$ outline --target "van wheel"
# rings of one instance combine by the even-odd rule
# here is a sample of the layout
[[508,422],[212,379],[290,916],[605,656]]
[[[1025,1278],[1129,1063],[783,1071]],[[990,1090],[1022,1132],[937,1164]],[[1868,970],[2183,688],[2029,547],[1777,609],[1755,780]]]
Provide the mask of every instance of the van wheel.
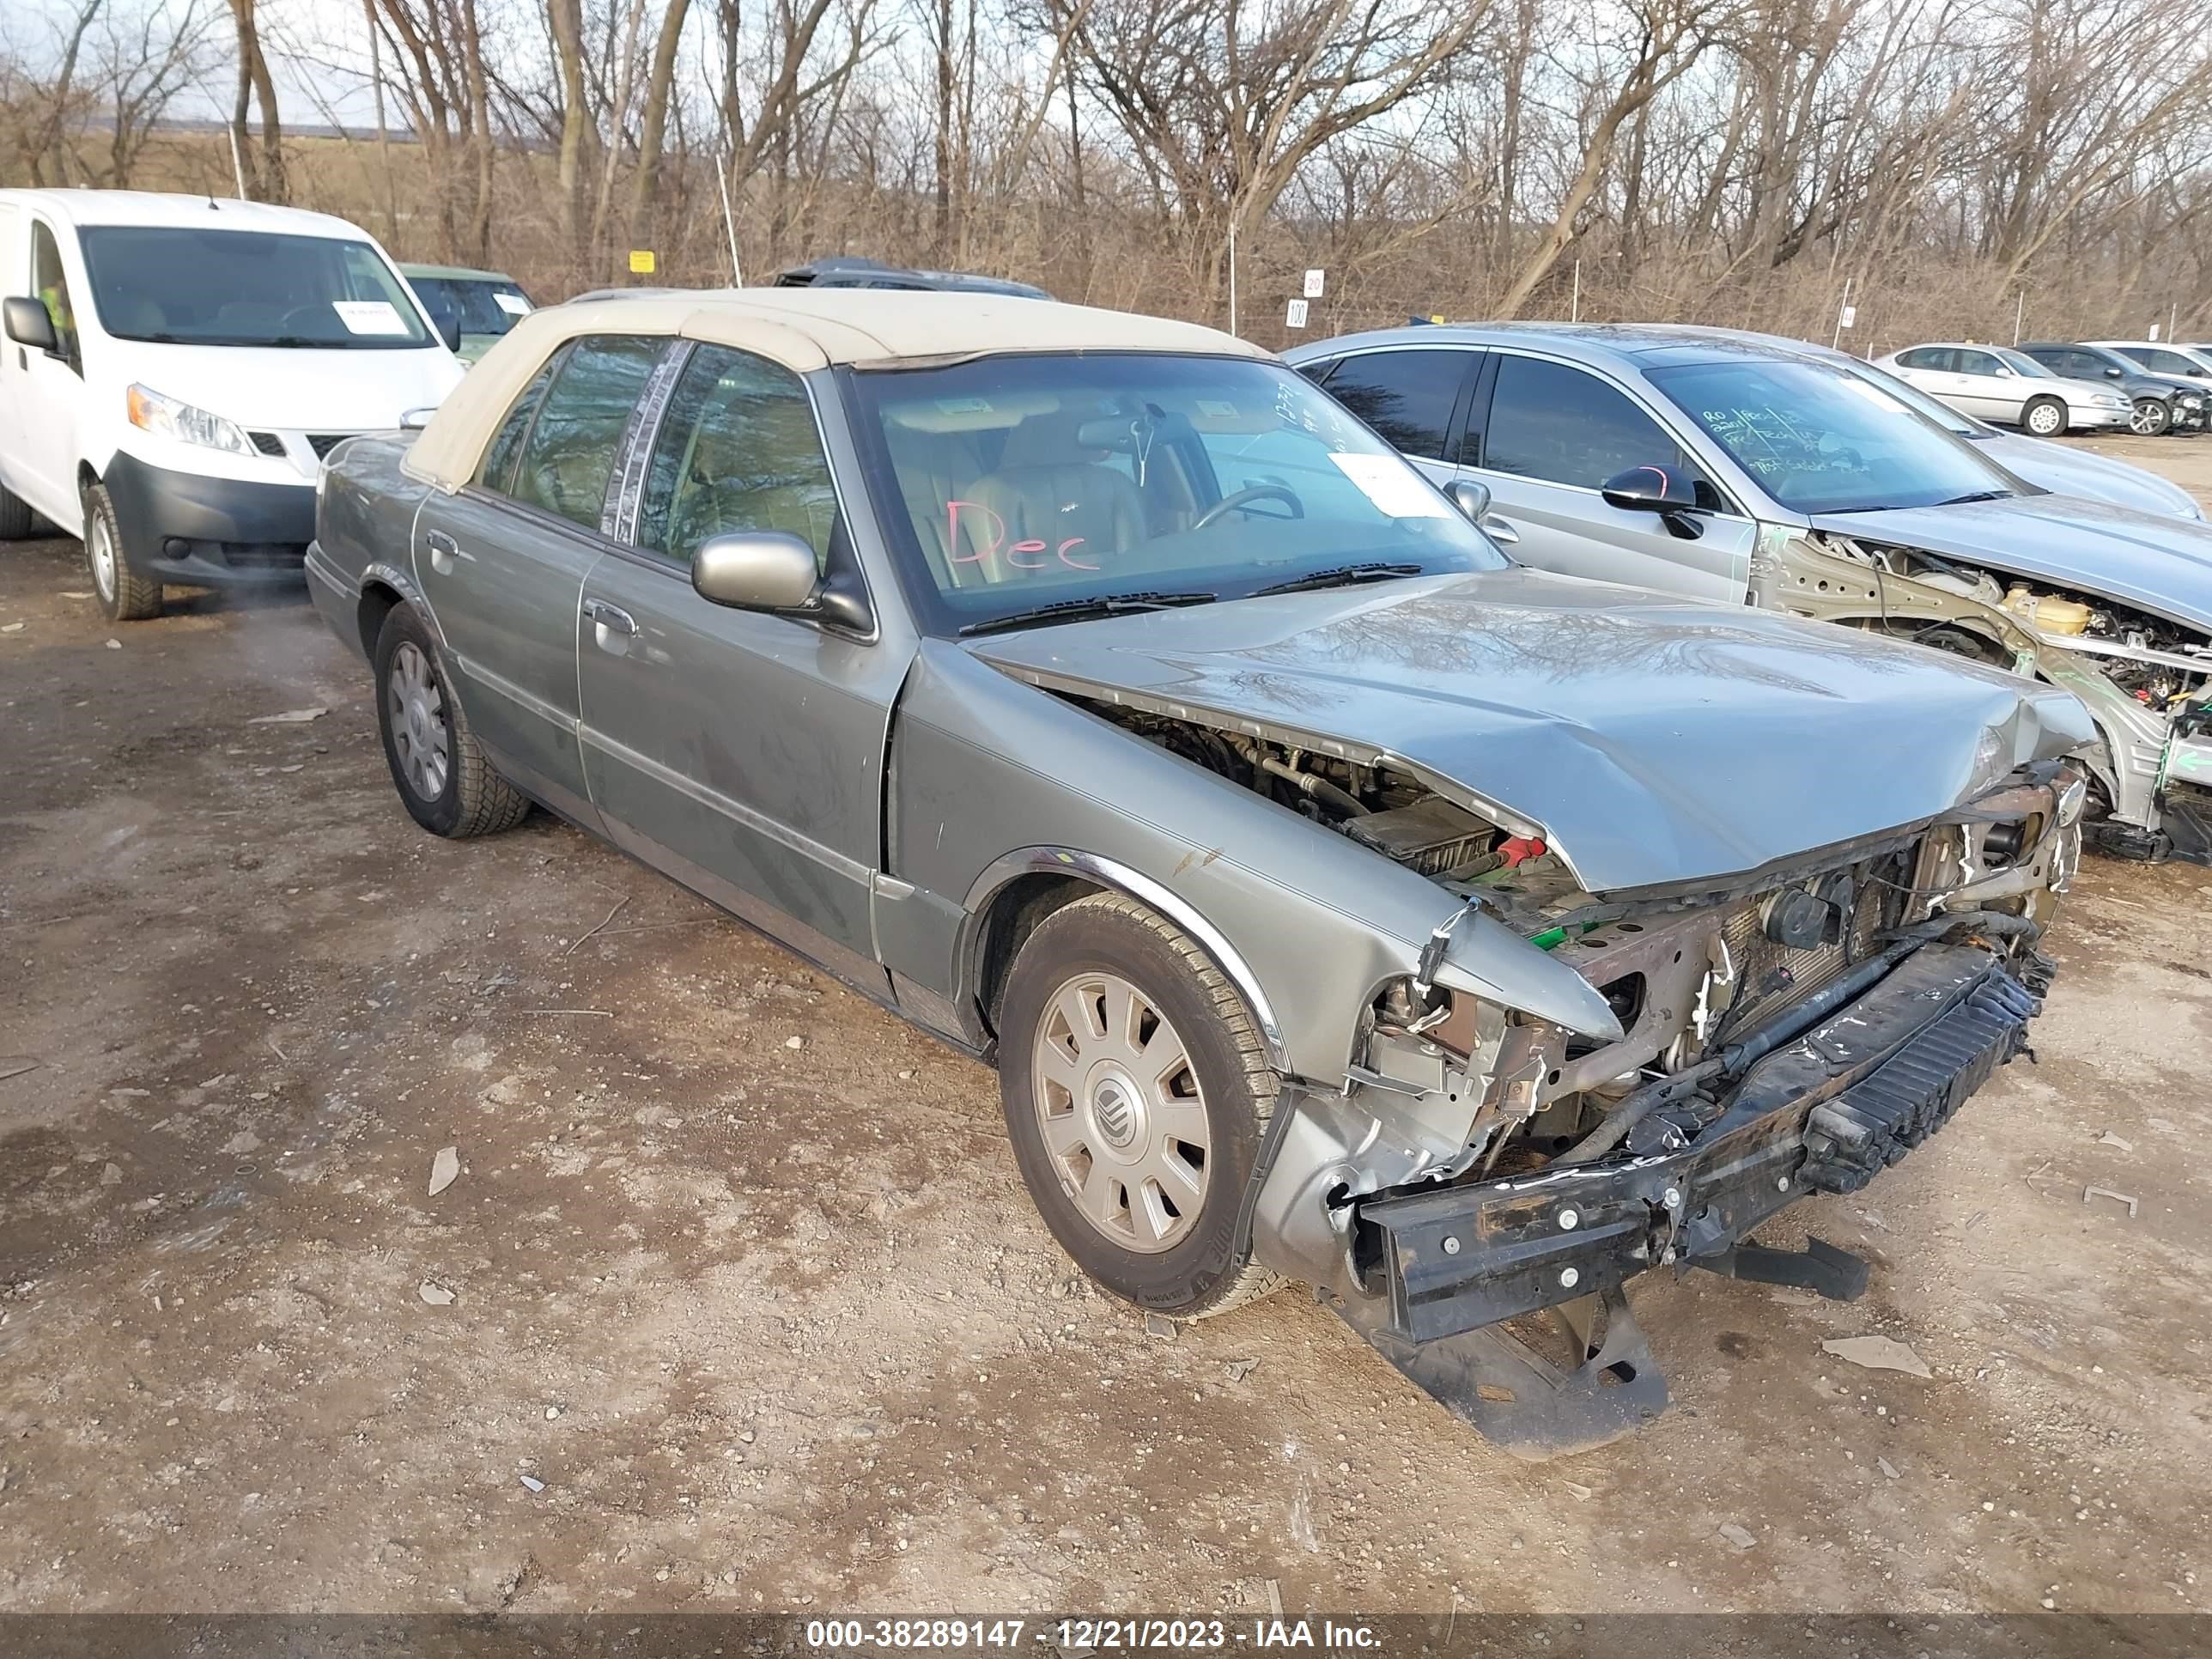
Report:
[[421,827],[443,837],[459,839],[503,831],[520,823],[528,814],[531,802],[495,771],[471,732],[428,627],[411,605],[401,603],[387,615],[375,646],[374,673],[380,731],[392,780],[408,812]]
[[1100,893],[1066,905],[1046,918],[1024,944],[1011,971],[999,1021],[1000,1087],[1011,1143],[1024,1181],[1054,1236],[1085,1273],[1117,1296],[1147,1310],[1188,1319],[1223,1312],[1275,1288],[1282,1278],[1254,1261],[1242,1206],[1279,1085],[1252,1015],[1235,987],[1189,939],[1161,916],[1121,894]]
[[113,504],[104,486],[96,483],[88,487],[83,495],[85,525],[83,537],[87,564],[102,612],[110,621],[135,621],[159,617],[163,608],[163,584],[132,572],[123,552],[123,543]]
[[31,536],[35,516],[27,503],[0,484],[0,540],[21,540]]
[[2022,423],[2027,433],[2040,437],[2051,437],[2063,434],[2068,428],[2068,415],[2065,404],[2058,398],[2044,397],[2032,399],[2023,410]]

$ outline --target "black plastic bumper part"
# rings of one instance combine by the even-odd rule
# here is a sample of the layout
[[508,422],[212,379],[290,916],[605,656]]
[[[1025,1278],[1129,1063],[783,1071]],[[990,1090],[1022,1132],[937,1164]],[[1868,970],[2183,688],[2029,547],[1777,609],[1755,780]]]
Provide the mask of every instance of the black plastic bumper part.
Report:
[[204,586],[297,586],[301,582],[305,550],[314,532],[315,500],[312,484],[258,482],[207,477],[152,466],[125,453],[115,455],[101,480],[114,504],[124,559],[135,572],[167,582]]

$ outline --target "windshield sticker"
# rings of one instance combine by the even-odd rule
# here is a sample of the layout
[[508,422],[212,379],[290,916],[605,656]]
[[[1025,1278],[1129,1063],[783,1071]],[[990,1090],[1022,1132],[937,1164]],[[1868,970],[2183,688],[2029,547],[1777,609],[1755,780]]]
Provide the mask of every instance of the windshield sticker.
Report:
[[1450,518],[1452,511],[1436,492],[1425,487],[1422,479],[1407,463],[1388,455],[1331,452],[1328,459],[1382,512],[1393,518]]
[[963,398],[941,398],[934,400],[935,406],[940,412],[950,415],[968,415],[988,414],[992,412],[992,405],[988,399],[974,397]]
[[526,297],[519,294],[498,292],[493,295],[494,302],[503,311],[516,317],[529,315],[532,309],[531,304]]
[[1195,400],[1195,408],[1201,414],[1210,418],[1222,420],[1233,420],[1238,417],[1239,410],[1234,404],[1218,400],[1201,398]]
[[349,332],[359,335],[404,337],[410,333],[409,324],[392,303],[383,300],[331,301],[333,309]]

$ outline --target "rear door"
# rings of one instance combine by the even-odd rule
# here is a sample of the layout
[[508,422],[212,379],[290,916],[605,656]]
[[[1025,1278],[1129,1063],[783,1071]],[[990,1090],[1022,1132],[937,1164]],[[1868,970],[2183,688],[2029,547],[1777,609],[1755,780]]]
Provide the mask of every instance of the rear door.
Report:
[[661,338],[595,335],[572,342],[549,362],[512,406],[470,486],[452,496],[433,492],[416,518],[415,572],[463,684],[463,702],[481,740],[494,750],[501,771],[549,806],[595,828],[578,737],[577,659],[583,578],[611,544],[610,501],[615,457],[669,341]]
[[870,903],[881,860],[884,763],[890,713],[912,655],[810,619],[733,610],[699,597],[688,579],[692,556],[712,537],[743,530],[786,531],[809,542],[825,572],[846,531],[821,425],[805,384],[785,368],[729,347],[689,344],[649,443],[632,454],[622,545],[595,566],[583,588],[584,635],[579,665],[583,756],[590,793],[611,839],[877,997],[890,994],[873,946]]
[[[1657,412],[1628,391],[1587,368],[1513,351],[1496,350],[1486,393],[1473,413],[1459,453],[1462,463],[1492,489],[1492,509],[1481,526],[1516,559],[1537,568],[1733,603],[1746,599],[1755,526],[1705,477]],[[1681,534],[1657,514],[1614,508],[1600,494],[1606,480],[1638,466],[1661,466],[1686,477],[1711,512],[1685,522],[1692,535]]]

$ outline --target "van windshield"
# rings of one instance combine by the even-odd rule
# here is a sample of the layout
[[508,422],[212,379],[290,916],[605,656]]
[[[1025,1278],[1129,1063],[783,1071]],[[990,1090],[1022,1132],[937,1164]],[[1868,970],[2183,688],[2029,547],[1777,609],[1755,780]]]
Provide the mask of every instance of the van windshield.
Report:
[[105,332],[118,338],[159,343],[335,349],[416,349],[436,343],[398,276],[368,243],[314,236],[179,227],[105,226],[79,231],[94,307]]

